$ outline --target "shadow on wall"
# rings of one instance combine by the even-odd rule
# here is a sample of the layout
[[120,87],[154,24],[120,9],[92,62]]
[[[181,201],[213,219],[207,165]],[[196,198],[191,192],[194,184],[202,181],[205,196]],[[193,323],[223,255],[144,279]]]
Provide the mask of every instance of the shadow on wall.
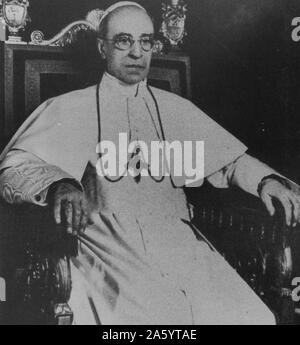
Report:
[[[297,97],[291,96],[299,89],[296,82],[290,77],[295,70],[299,70],[299,59],[290,60],[295,52],[295,46],[291,46],[291,19],[300,14],[300,4],[293,0],[289,2],[268,0],[262,2],[257,0],[225,0],[221,2],[214,0],[204,0],[190,3],[190,19],[188,23],[189,38],[186,46],[192,57],[193,81],[193,89],[195,97],[195,102],[219,122],[247,144],[253,153],[279,169],[288,171],[296,156],[296,152],[291,157],[291,137],[299,143],[299,135],[295,130],[300,128],[299,122],[292,120],[291,116],[297,102]],[[293,150],[297,151],[297,146],[292,145]]]

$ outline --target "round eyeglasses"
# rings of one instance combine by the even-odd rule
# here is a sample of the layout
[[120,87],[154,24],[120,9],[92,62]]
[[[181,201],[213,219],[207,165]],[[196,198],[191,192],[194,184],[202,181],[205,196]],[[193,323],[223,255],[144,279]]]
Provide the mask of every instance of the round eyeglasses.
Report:
[[134,40],[132,37],[128,36],[120,36],[113,39],[110,39],[102,38],[103,40],[113,42],[115,47],[115,48],[125,51],[131,49],[135,42],[139,42],[140,46],[143,51],[147,52],[151,51],[154,46],[154,41],[153,37],[143,37],[138,40]]

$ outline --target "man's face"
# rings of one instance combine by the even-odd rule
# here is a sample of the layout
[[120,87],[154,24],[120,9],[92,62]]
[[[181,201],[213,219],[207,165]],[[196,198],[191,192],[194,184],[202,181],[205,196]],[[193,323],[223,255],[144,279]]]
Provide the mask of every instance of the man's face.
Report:
[[[136,7],[123,7],[112,13],[108,23],[107,36],[105,39],[99,39],[99,50],[103,58],[105,58],[107,63],[107,71],[120,80],[128,84],[136,84],[146,78],[149,72],[152,53],[152,49],[148,51],[143,50],[139,41],[142,39],[147,45],[147,40],[153,36],[154,32],[153,24],[150,18],[143,10]],[[123,46],[127,42],[128,44],[128,39],[136,41],[126,50],[119,49],[115,44],[116,40]]]

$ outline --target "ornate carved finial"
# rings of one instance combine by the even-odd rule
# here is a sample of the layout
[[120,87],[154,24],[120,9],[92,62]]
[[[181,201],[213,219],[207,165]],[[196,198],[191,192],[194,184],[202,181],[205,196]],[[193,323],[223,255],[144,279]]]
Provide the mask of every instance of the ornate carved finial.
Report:
[[36,30],[32,32],[30,37],[31,39],[31,43],[36,44],[36,45],[41,44],[44,40],[44,35],[42,31]]
[[182,43],[183,39],[186,34],[185,27],[186,14],[187,10],[187,3],[183,0],[172,0],[171,4],[163,3],[162,8],[163,13],[162,16],[163,22],[160,30],[165,38],[170,42],[171,46],[171,50],[179,50],[178,44]]
[[3,0],[1,5],[2,11],[1,15],[2,15],[8,27],[9,32],[8,41],[10,43],[24,43],[19,35],[19,30],[23,30],[30,18],[28,14],[29,0]]

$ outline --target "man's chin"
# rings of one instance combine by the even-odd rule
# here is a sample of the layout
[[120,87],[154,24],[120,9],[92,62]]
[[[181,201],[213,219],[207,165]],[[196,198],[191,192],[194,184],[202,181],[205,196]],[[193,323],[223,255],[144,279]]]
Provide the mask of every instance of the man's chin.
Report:
[[140,74],[136,74],[134,73],[132,74],[126,75],[123,80],[126,83],[131,85],[136,84],[140,82],[145,79],[145,76]]

